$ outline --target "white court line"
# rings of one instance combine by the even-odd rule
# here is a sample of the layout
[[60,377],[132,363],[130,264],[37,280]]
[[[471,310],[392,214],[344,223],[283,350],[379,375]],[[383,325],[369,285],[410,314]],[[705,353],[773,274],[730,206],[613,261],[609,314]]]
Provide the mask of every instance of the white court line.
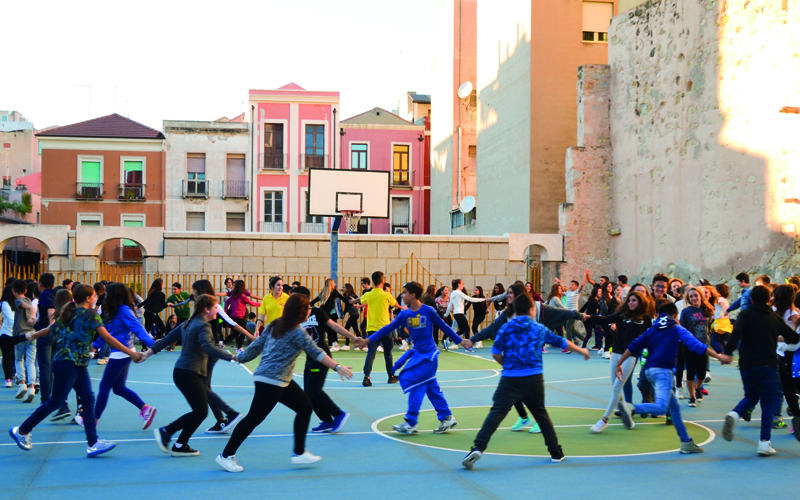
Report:
[[[371,426],[372,430],[377,434],[388,439],[406,444],[428,448],[437,449],[462,453],[467,450],[462,450],[429,445],[418,443],[408,440],[404,440],[391,436],[387,433],[378,429],[378,424],[385,420],[395,417],[406,415],[403,413],[396,414],[384,417],[373,422]],[[626,454],[600,455],[568,455],[572,458],[610,458],[654,455],[678,452],[680,448],[653,452]],[[693,424],[705,430],[709,433],[709,437],[706,441],[699,443],[699,447],[707,444],[715,439],[716,435],[713,430],[695,421],[684,420],[685,424]],[[484,455],[512,456],[517,457],[539,457],[544,458],[550,455],[535,455],[483,452]],[[590,410],[604,411],[604,409],[597,408],[558,406],[548,406],[548,408],[560,408]],[[488,406],[467,406],[463,407],[451,407],[451,409],[468,408],[491,408]],[[664,425],[664,422],[653,422],[648,424],[657,424]],[[571,427],[585,427],[582,425],[574,425]],[[425,411],[435,411],[433,410],[422,410]]]
[[[310,433],[306,436],[346,435],[371,435],[375,433],[371,431],[361,431],[357,432],[341,432],[333,434],[329,433]],[[86,444],[86,440],[78,441],[33,442],[34,446],[45,445],[76,444]],[[110,439],[116,443],[156,442],[152,436],[151,438],[123,439]],[[247,438],[278,438],[289,437],[293,438],[295,434],[268,434],[264,435],[251,435]],[[191,440],[208,440],[229,439],[230,435],[222,435],[218,436],[192,436]],[[1,443],[0,447],[16,447],[17,443]]]

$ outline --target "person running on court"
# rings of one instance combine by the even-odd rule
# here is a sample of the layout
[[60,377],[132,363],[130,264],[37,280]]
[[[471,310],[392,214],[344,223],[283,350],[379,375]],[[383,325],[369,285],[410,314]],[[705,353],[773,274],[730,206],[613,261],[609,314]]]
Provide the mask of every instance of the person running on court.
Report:
[[[372,274],[373,288],[362,295],[358,302],[367,305],[367,337],[376,332],[390,323],[391,319],[390,309],[398,306],[396,299],[383,289],[385,278],[383,272],[377,271]],[[398,378],[392,373],[393,361],[392,355],[393,341],[391,336],[384,336],[380,340],[384,355],[389,384],[398,383]],[[378,345],[370,342],[364,368],[364,378],[361,385],[368,387],[372,385],[370,376]]]
[[688,433],[681,417],[680,407],[673,388],[674,380],[673,371],[680,342],[690,351],[698,355],[707,354],[726,364],[730,362],[730,357],[718,354],[701,342],[690,332],[677,323],[678,309],[674,303],[664,300],[658,308],[659,316],[651,327],[631,342],[615,366],[618,379],[622,381],[625,374],[624,366],[629,358],[638,357],[646,347],[648,354],[643,370],[655,393],[655,402],[635,405],[621,401],[617,404],[624,426],[629,429],[634,429],[635,425],[632,418],[632,414],[664,415],[669,411],[674,427],[681,441],[680,454],[703,453],[704,449],[696,445]]
[[235,456],[237,450],[254,429],[271,413],[277,403],[281,403],[296,413],[294,421],[294,447],[290,462],[296,465],[311,464],[322,459],[305,449],[305,441],[312,411],[312,404],[307,395],[293,379],[294,366],[298,357],[303,350],[310,359],[336,371],[343,379],[349,379],[353,376],[348,368],[338,364],[321,350],[301,326],[311,315],[309,301],[303,294],[295,293],[286,301],[282,316],[270,323],[265,331],[238,356],[237,361],[246,362],[261,354],[260,364],[254,371],[255,391],[250,409],[247,415],[235,429],[223,451],[216,457],[216,462],[229,472],[240,472],[244,469],[237,462]]
[[356,343],[362,346],[375,343],[400,328],[407,328],[413,341],[414,348],[407,351],[392,368],[392,374],[405,365],[404,369],[400,372],[399,381],[404,393],[408,394],[408,409],[404,422],[393,427],[395,431],[405,434],[414,434],[418,432],[418,416],[423,399],[426,395],[435,408],[440,424],[433,432],[439,434],[443,433],[457,425],[436,379],[439,350],[433,340],[432,331],[434,323],[454,342],[465,346],[470,342],[462,338],[450,328],[432,307],[422,304],[420,300],[423,294],[423,286],[416,282],[410,282],[403,285],[402,300],[409,307],[401,312],[393,321],[365,339],[359,339]]
[[[320,424],[311,430],[315,433],[335,433],[341,430],[350,415],[339,408],[323,390],[328,371],[328,367],[308,357],[306,360],[303,377],[303,388],[312,403],[314,412],[321,420]],[[343,328],[330,317],[325,309],[311,306],[311,311],[307,320],[300,325],[317,345],[327,356],[331,357],[331,349],[326,339],[326,332],[330,329],[350,340],[356,341],[357,337]],[[312,296],[310,291],[304,286],[293,287],[292,295],[299,294],[308,299]]]
[[517,316],[501,328],[495,339],[492,349],[492,356],[503,368],[502,376],[493,397],[493,405],[474,441],[473,447],[462,461],[464,468],[472,469],[476,461],[480,459],[487,447],[490,439],[502,421],[517,402],[522,401],[532,413],[541,431],[553,462],[562,462],[565,456],[559,443],[553,424],[545,407],[545,398],[542,355],[542,348],[546,342],[553,346],[582,354],[585,360],[590,359],[589,351],[555,334],[547,328],[534,320],[535,309],[532,298],[525,292],[514,298],[513,307]]

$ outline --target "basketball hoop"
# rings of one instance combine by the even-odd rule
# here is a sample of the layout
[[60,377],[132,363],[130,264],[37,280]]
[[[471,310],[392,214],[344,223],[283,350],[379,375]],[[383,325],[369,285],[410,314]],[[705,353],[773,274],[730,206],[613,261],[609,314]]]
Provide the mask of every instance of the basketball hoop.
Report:
[[348,234],[353,234],[357,233],[359,222],[363,212],[363,210],[341,210],[342,222],[346,225]]

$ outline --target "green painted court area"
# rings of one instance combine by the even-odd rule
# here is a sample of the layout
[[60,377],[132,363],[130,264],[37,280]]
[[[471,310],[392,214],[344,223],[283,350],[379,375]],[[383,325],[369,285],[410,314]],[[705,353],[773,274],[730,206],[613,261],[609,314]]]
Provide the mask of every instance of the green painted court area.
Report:
[[[612,419],[608,428],[602,434],[592,434],[588,429],[603,416],[603,409],[549,407],[548,411],[556,429],[559,441],[565,452],[573,456],[595,457],[643,454],[676,451],[678,447],[674,427],[666,425],[663,418],[636,419],[636,427],[632,430],[626,429],[618,419]],[[458,421],[458,426],[444,434],[435,434],[431,431],[439,424],[435,412],[431,410],[421,412],[418,426],[421,432],[411,435],[400,434],[392,430],[392,426],[403,421],[402,413],[376,422],[377,430],[388,437],[413,445],[426,446],[466,452],[470,450],[473,440],[489,411],[489,407],[450,408]],[[513,408],[492,438],[486,453],[528,456],[549,456],[541,434],[531,434],[529,426],[515,433],[509,430],[518,417]],[[687,430],[697,444],[711,440],[712,435],[707,428],[699,424],[687,423]]]

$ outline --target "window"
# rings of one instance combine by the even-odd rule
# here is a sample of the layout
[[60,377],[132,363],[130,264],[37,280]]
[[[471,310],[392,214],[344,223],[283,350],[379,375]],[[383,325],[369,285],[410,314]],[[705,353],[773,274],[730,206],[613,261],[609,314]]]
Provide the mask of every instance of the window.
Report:
[[145,162],[144,158],[126,158],[121,158],[122,168],[121,175],[120,198],[128,200],[145,200],[145,195],[144,186]]
[[98,227],[102,226],[103,216],[102,214],[85,214],[77,213],[77,226],[83,226]]
[[200,232],[205,231],[205,212],[186,212],[186,230],[189,231]]
[[393,185],[398,186],[409,186],[409,145],[393,145]]
[[262,160],[262,168],[268,169],[284,169],[284,163],[283,149],[284,139],[283,124],[268,123],[264,125],[264,146]]
[[264,191],[264,214],[263,221],[271,223],[283,223],[283,193],[280,191]]
[[[136,214],[121,214],[121,225],[125,227],[145,227],[145,222],[144,215]],[[138,249],[138,244],[132,240],[124,239],[122,240],[123,252],[123,257],[126,257],[125,248],[132,248],[134,247]],[[130,258],[124,260],[136,260]]]
[[369,220],[364,218],[361,218],[358,225],[357,230],[355,234],[369,234]]
[[367,160],[368,144],[351,144],[351,169],[367,169]]
[[136,161],[123,161],[124,175],[124,182],[127,184],[132,184],[141,185],[143,182],[143,161],[140,160]]
[[406,234],[411,233],[410,220],[410,198],[393,198],[391,199],[392,205],[392,234]]
[[245,178],[245,154],[229,154],[227,157],[226,172],[225,191],[225,195],[229,197],[237,197],[242,198],[248,196],[247,184]]
[[226,230],[230,232],[235,231],[240,232],[245,231],[245,214],[240,212],[234,213],[230,212],[226,214]]
[[477,106],[477,90],[473,89],[470,94],[468,104],[469,108],[476,108]]
[[206,171],[206,161],[205,154],[189,153],[188,155],[187,170],[187,194],[194,195],[207,193],[206,186],[206,179],[205,175]]
[[608,28],[614,11],[614,7],[613,3],[583,1],[583,17],[582,40],[588,42],[597,42],[608,43]]
[[324,134],[325,125],[306,125],[305,136],[305,155],[304,168],[325,168],[325,132]]
[[102,170],[103,164],[102,157],[79,157],[78,197],[88,199],[98,199],[102,198],[103,188],[103,174]]
[[304,191],[305,201],[305,223],[323,223],[323,216],[317,216],[309,215],[309,203],[310,201],[308,191]]
[[477,168],[477,148],[473,145],[468,145],[468,155],[470,174],[475,175]]

